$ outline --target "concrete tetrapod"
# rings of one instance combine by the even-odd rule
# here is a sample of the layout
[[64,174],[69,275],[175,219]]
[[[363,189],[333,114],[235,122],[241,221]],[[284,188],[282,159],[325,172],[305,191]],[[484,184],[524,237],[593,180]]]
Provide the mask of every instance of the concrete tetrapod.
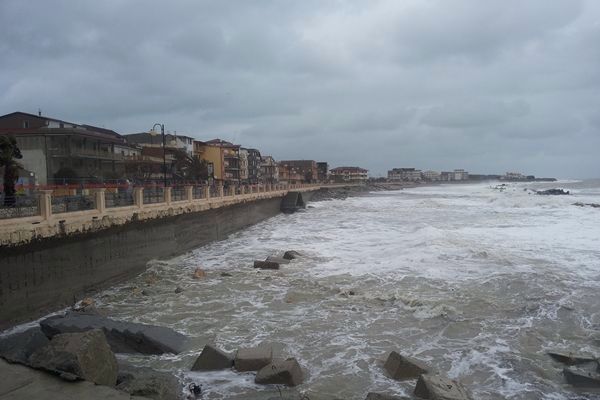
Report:
[[402,355],[392,350],[386,361],[384,367],[391,378],[398,380],[416,379],[421,375],[432,371],[424,362],[423,362],[414,358]]
[[234,363],[233,357],[211,345],[206,344],[200,355],[196,360],[191,369],[193,371],[199,371],[218,370],[231,368]]
[[458,382],[442,376],[438,375],[422,374],[418,380],[414,392],[416,396],[424,399],[439,400],[471,400],[471,398],[464,387]]
[[289,386],[296,386],[302,383],[303,379],[303,375],[301,367],[295,358],[289,358],[282,361],[275,361],[267,365],[258,371],[255,380],[256,383],[261,384],[281,384]]
[[271,346],[262,345],[254,348],[242,348],[237,351],[234,361],[234,365],[235,369],[241,372],[250,371],[257,371],[272,362],[273,354],[273,350]]

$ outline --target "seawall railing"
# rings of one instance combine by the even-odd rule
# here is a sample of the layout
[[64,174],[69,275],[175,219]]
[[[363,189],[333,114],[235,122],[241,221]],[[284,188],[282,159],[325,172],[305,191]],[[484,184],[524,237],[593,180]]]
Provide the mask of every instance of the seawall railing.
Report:
[[57,195],[55,190],[42,190],[16,206],[0,208],[0,246],[23,244],[36,239],[71,233],[102,229],[136,220],[150,219],[201,211],[245,202],[284,196],[290,191],[312,191],[324,188],[356,186],[351,184],[262,184],[258,185],[233,185],[226,187],[222,185],[196,185],[132,187],[92,188],[65,195]]

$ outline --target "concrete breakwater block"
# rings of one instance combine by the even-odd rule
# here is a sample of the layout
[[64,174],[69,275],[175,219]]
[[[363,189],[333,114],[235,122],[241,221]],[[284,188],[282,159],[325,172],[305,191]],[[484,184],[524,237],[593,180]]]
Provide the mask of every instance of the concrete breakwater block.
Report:
[[567,382],[572,385],[577,387],[586,388],[600,388],[600,374],[598,371],[598,363],[591,363],[584,366],[570,367],[564,368],[563,373]]
[[471,400],[470,396],[464,387],[458,382],[439,375],[422,374],[418,380],[414,392],[416,396],[424,399],[439,400]]
[[548,352],[547,354],[553,359],[564,364],[569,365],[578,365],[593,362],[598,362],[597,358],[591,355],[587,354],[566,353],[554,352]]
[[291,260],[296,259],[301,257],[301,254],[298,252],[293,250],[289,250],[284,253],[283,258],[287,260]]
[[101,316],[76,313],[69,313],[64,316],[52,316],[40,322],[41,329],[46,336],[50,338],[61,333],[83,332],[95,329],[99,329],[103,331],[110,346],[115,353],[137,353],[148,354],[179,353],[184,350],[188,339],[183,335],[169,328],[158,326],[120,321]]
[[44,334],[39,327],[34,327],[22,332],[17,333],[0,339],[0,357],[1,357],[12,363],[28,364],[29,357],[38,349],[48,344],[50,341]]
[[280,384],[290,386],[297,386],[303,382],[303,375],[302,370],[298,362],[295,358],[291,358],[281,361],[275,361],[265,366],[259,370],[254,381],[258,384]]
[[255,260],[253,266],[254,264],[254,268],[265,269],[279,269],[280,265],[279,263],[270,261],[263,261]]
[[411,400],[407,397],[401,396],[396,396],[379,393],[370,392],[369,394],[368,392],[366,399],[364,400]]
[[250,371],[257,371],[272,362],[273,356],[273,351],[272,346],[262,345],[254,348],[242,348],[237,351],[234,361],[234,366],[236,370],[241,372]]
[[392,350],[385,363],[384,368],[391,378],[397,380],[402,380],[415,379],[424,374],[431,372],[431,368],[423,362],[414,358],[402,355]]
[[100,385],[113,386],[117,383],[117,361],[107,342],[103,332],[99,330],[91,330],[86,332],[61,334],[55,335],[47,345],[36,350],[29,358],[29,363],[32,367],[49,371],[69,380],[83,379]]
[[211,345],[205,345],[200,355],[196,360],[191,369],[193,371],[203,371],[227,369],[231,368],[233,366],[234,362],[233,356]]
[[137,367],[122,361],[118,361],[118,368],[117,389],[133,396],[143,396],[157,400],[172,400],[181,398],[182,386],[176,376],[169,373],[159,371],[146,367]]

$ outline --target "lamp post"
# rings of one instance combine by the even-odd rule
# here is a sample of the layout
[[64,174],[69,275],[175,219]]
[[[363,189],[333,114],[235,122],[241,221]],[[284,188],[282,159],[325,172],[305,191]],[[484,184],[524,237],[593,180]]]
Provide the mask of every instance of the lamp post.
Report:
[[156,126],[160,126],[161,130],[162,139],[163,155],[163,177],[164,187],[167,187],[166,166],[166,141],[165,137],[164,124],[161,124],[158,123],[154,124],[150,132],[151,136],[155,131]]

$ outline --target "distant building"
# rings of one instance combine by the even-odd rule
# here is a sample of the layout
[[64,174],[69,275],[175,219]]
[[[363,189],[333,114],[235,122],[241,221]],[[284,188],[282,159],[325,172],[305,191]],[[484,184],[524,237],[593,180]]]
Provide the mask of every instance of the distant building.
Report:
[[395,168],[388,171],[388,181],[417,181],[421,180],[421,170],[413,168]]
[[347,183],[366,183],[368,179],[368,170],[358,167],[338,167],[330,170],[330,177],[334,182]]
[[316,162],[313,160],[287,160],[278,162],[279,182],[288,183],[294,184],[299,183],[311,183],[316,182],[318,174]]
[[14,136],[23,156],[21,163],[26,170],[33,174],[38,184],[62,183],[65,176],[81,182],[114,179],[123,175],[127,161],[139,156],[142,151],[138,148],[127,144],[123,136],[112,130],[84,124],[78,124],[40,115],[36,115],[22,112],[15,112],[0,116],[0,135],[9,135]]
[[457,181],[461,181],[468,180],[469,178],[468,172],[463,169],[456,169],[453,171],[454,177],[453,181],[454,180]]
[[328,163],[326,162],[318,162],[316,163],[317,167],[317,180],[320,182],[327,182],[329,179],[329,172]]
[[422,172],[422,178],[427,181],[439,181],[441,178],[441,173],[436,171],[429,170],[427,171]]
[[278,164],[272,156],[263,156],[261,164],[261,173],[260,178],[261,182],[270,184],[279,183],[279,171]]

